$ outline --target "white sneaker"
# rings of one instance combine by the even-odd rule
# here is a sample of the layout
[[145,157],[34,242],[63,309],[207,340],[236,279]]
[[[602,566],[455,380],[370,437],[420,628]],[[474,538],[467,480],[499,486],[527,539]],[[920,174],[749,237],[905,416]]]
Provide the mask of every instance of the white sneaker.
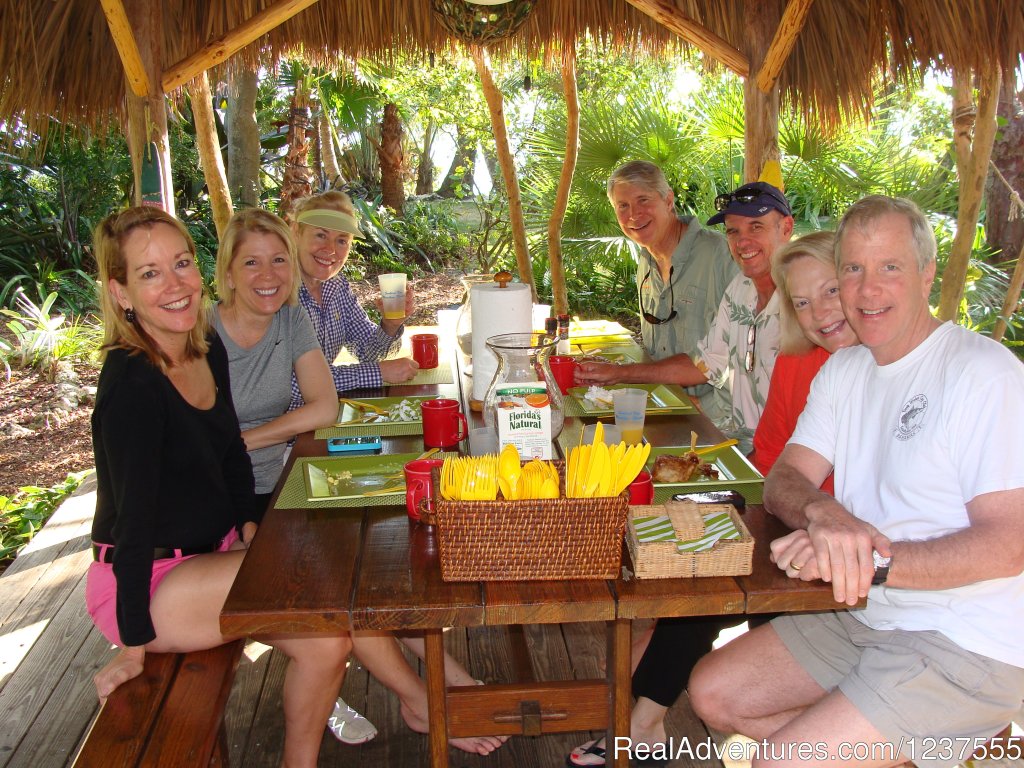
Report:
[[328,720],[327,727],[335,737],[343,743],[351,745],[357,745],[365,743],[373,739],[377,734],[377,728],[357,711],[348,706],[343,699],[338,698],[331,716]]

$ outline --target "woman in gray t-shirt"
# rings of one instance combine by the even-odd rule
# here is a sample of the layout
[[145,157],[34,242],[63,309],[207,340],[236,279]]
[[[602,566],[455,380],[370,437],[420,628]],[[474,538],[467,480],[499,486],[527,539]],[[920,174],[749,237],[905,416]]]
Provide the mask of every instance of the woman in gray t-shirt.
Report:
[[[216,271],[219,299],[212,320],[228,352],[232,394],[246,446],[252,462],[262,514],[281,473],[287,442],[299,433],[334,423],[339,405],[330,372],[306,311],[297,302],[299,278],[295,248],[287,226],[278,216],[259,209],[246,209],[233,215],[219,250]],[[305,404],[289,413],[293,370]]]

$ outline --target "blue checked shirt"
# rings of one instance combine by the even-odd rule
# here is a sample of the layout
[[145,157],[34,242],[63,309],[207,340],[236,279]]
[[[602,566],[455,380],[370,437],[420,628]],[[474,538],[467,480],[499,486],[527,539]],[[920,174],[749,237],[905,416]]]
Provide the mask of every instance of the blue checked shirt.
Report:
[[[330,368],[336,389],[342,391],[359,388],[377,388],[384,385],[378,361],[398,350],[404,326],[395,337],[389,336],[379,325],[373,322],[359,305],[346,280],[340,275],[321,284],[321,303],[315,302],[304,284],[299,289],[299,300],[308,313]],[[343,346],[361,362],[355,364],[335,365],[334,362]],[[297,408],[303,401],[294,372],[291,383],[292,395],[291,408]]]

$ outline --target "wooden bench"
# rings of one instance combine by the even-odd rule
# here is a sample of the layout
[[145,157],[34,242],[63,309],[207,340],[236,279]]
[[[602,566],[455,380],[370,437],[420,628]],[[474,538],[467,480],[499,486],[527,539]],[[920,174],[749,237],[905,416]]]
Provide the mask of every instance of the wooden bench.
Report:
[[223,721],[225,707],[245,640],[238,640],[213,649],[184,654],[162,653],[146,653],[143,674],[118,687],[100,710],[73,765],[77,768],[125,768],[228,765],[228,747]]

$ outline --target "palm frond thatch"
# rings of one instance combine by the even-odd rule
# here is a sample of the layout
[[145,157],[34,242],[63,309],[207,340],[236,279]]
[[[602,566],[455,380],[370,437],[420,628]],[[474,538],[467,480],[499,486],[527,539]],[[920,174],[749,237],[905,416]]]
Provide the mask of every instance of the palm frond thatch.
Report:
[[[826,120],[869,111],[872,103],[873,81],[879,71],[900,79],[925,67],[971,67],[981,71],[1015,69],[1024,48],[1024,3],[1014,0],[818,0],[811,7],[807,21],[777,81],[784,97],[805,113]],[[123,71],[99,3],[94,0],[22,0],[0,4],[0,72],[5,73],[0,90],[0,120],[19,119],[32,130],[44,133],[50,116],[63,123],[95,126],[120,115],[124,101]],[[330,67],[346,56],[388,60],[398,50],[416,54],[443,53],[459,45],[431,10],[431,0],[323,0],[298,14],[238,54],[244,61],[273,63],[286,54],[303,56],[310,64]],[[584,35],[613,48],[641,53],[671,52],[683,46],[679,38],[623,0],[538,0],[533,12],[516,34],[492,46],[492,53],[549,58]],[[179,61],[271,5],[272,0],[166,0],[158,5],[163,9],[164,34],[162,60],[166,66]],[[746,0],[675,0],[679,10],[743,51],[746,45]],[[775,0],[775,11],[780,15],[784,0]],[[759,0],[758,9],[774,5]]]

